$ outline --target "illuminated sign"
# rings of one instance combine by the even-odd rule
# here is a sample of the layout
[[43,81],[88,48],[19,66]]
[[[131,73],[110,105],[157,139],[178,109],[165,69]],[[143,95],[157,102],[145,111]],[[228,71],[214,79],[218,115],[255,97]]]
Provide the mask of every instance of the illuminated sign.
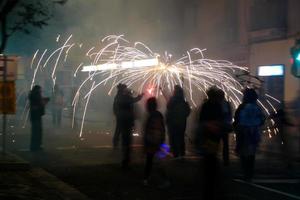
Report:
[[283,76],[284,74],[284,65],[268,65],[264,66],[258,66],[258,76]]

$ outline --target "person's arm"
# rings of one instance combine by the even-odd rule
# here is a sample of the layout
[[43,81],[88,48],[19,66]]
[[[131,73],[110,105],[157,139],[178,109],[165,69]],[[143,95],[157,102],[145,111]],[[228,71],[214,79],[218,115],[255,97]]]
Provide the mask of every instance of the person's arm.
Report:
[[239,105],[235,113],[234,118],[233,126],[234,128],[238,125],[239,121],[239,115],[242,108],[243,106],[241,105],[243,104]]
[[132,103],[135,103],[141,100],[144,94],[143,92],[142,94],[141,94],[136,97],[132,97]]

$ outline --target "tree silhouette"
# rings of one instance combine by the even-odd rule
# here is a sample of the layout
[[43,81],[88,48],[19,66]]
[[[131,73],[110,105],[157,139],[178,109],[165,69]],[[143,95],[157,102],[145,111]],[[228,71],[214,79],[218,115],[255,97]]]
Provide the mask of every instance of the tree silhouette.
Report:
[[1,37],[0,50],[0,54],[4,53],[8,41],[11,36],[16,32],[22,32],[26,34],[30,34],[30,30],[33,28],[37,28],[42,29],[43,27],[48,25],[48,21],[53,17],[53,10],[55,5],[64,5],[68,0],[0,0],[0,33]]

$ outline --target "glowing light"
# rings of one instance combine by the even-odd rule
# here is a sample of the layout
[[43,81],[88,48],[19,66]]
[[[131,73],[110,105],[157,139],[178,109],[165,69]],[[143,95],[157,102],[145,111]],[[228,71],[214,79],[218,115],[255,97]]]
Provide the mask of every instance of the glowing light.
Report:
[[154,89],[153,87],[149,88],[148,87],[147,91],[149,95],[153,95]]
[[161,143],[160,149],[161,150],[156,153],[156,157],[160,158],[160,159],[164,158],[168,156],[172,156],[172,154],[170,152],[170,148],[167,144],[163,143],[162,145]]
[[300,53],[299,53],[296,58],[297,61],[300,61]]
[[107,63],[98,65],[84,66],[82,70],[80,70],[84,72],[99,71],[105,70],[122,69],[126,69],[144,67],[150,67],[157,66],[159,63],[158,59],[156,58],[152,59],[146,59],[142,60],[126,61],[119,63],[121,64],[111,63]]
[[284,75],[284,66],[282,65],[271,65],[269,66],[259,66],[258,69],[258,75],[261,76],[280,76]]
[[136,133],[136,132],[132,134],[134,137],[138,137],[139,135],[139,133]]

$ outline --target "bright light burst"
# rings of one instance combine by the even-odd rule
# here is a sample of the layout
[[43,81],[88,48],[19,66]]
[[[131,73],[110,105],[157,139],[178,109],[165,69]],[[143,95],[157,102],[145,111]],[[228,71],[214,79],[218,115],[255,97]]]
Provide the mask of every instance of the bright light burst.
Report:
[[[233,104],[235,108],[241,103],[242,91],[244,87],[237,78],[235,74],[248,73],[248,68],[238,66],[226,60],[214,60],[205,58],[204,54],[205,49],[195,48],[187,51],[182,57],[177,59],[167,52],[162,55],[152,51],[149,47],[139,41],[132,44],[121,35],[111,35],[102,39],[99,47],[94,46],[90,48],[82,55],[82,60],[88,60],[79,64],[73,75],[75,79],[79,72],[85,73],[86,77],[79,86],[77,90],[72,104],[73,108],[73,126],[75,113],[77,112],[77,106],[79,102],[84,102],[84,108],[82,114],[82,120],[80,132],[80,136],[82,136],[86,112],[91,96],[99,86],[109,86],[109,96],[119,83],[127,84],[128,87],[133,88],[139,93],[145,92],[149,92],[153,95],[158,96],[167,91],[171,93],[175,85],[181,85],[184,89],[190,102],[196,107],[199,103],[195,99],[202,95],[206,95],[206,91],[209,87],[214,86],[222,89],[225,93],[228,100]],[[47,67],[51,75],[54,87],[56,80],[56,72],[58,67],[63,66],[67,59],[72,48],[77,47],[81,49],[84,45],[71,42],[72,34],[66,41],[62,42],[62,46],[51,52],[46,49],[43,51],[37,51],[34,56],[31,65],[34,70],[31,87],[35,84],[37,73]],[[274,109],[276,111],[270,101],[266,101],[267,103],[260,102],[266,113],[270,113],[269,108]],[[274,102],[274,98],[269,95],[265,97]],[[57,37],[57,43],[60,43],[61,37]],[[152,91],[148,91],[150,85]]]
[[247,68],[238,66],[226,60],[216,60],[206,59],[204,56],[205,49],[194,48],[186,52],[186,55],[178,59],[174,59],[171,54],[166,52],[163,56],[154,52],[148,47],[141,42],[137,42],[130,46],[130,43],[121,36],[108,36],[101,41],[106,46],[99,50],[92,49],[87,55],[92,59],[91,66],[84,66],[82,71],[89,71],[89,75],[83,84],[85,84],[89,81],[97,81],[89,93],[85,94],[85,98],[99,86],[110,80],[114,80],[112,81],[110,93],[118,83],[124,83],[131,87],[136,88],[139,93],[145,90],[148,85],[153,85],[157,96],[162,88],[171,91],[176,84],[183,86],[188,93],[190,101],[196,106],[194,98],[194,92],[200,92],[204,93],[209,87],[214,85],[223,89],[226,93],[228,98],[237,106],[240,102],[241,89],[244,87],[235,79],[234,74],[237,71],[247,71]]

